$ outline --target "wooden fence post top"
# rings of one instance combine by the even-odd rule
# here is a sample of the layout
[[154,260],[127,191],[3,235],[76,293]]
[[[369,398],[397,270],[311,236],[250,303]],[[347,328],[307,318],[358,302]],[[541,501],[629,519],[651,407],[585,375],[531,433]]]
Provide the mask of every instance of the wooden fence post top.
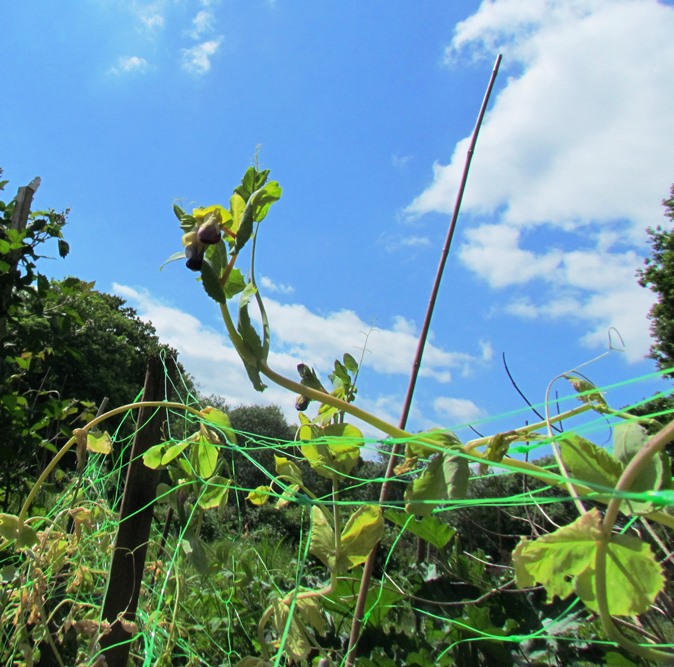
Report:
[[23,186],[18,189],[15,206],[11,220],[11,228],[20,230],[24,228],[27,222],[34,195],[41,183],[41,179],[38,175],[27,186]]

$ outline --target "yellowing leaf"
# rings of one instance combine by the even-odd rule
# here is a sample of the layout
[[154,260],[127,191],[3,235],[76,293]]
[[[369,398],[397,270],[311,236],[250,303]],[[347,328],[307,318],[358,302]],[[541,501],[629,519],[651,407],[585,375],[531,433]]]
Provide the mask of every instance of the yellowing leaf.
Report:
[[404,496],[406,502],[405,511],[418,516],[426,516],[431,514],[435,506],[447,500],[464,498],[466,494],[469,475],[469,468],[467,460],[461,456],[452,454],[450,450],[441,454],[436,454],[418,478],[407,487]]
[[365,562],[372,550],[382,537],[384,532],[384,522],[381,507],[373,505],[364,505],[352,514],[342,532],[340,542],[340,560],[338,566],[340,570],[344,567],[349,569]]
[[586,483],[590,486],[602,486],[611,489],[616,485],[624,469],[624,465],[604,449],[576,435],[565,435],[560,442],[562,459],[571,477],[579,481]]
[[331,569],[335,568],[335,537],[333,528],[329,523],[323,511],[315,505],[312,508],[312,525],[310,543],[310,553],[315,556],[325,565]]
[[296,495],[300,488],[299,484],[293,484],[283,491],[279,497],[275,505],[275,509],[280,509],[284,507],[290,503]]
[[208,480],[206,490],[198,497],[198,505],[204,509],[211,509],[220,507],[226,504],[231,481],[220,476],[214,476]]
[[193,446],[193,453],[191,460],[196,474],[203,479],[208,479],[213,475],[216,469],[219,450],[218,446],[202,435],[197,442]]
[[208,406],[201,411],[202,416],[210,423],[217,427],[224,432],[228,440],[233,443],[236,443],[236,435],[232,427],[230,419],[228,415],[222,411],[211,406]]
[[298,614],[294,614],[289,620],[290,608],[283,600],[279,599],[273,603],[273,612],[272,619],[274,630],[279,637],[285,637],[285,643],[283,648],[291,660],[299,662],[305,659],[311,651],[312,645],[304,625],[301,621]]
[[312,627],[315,630],[321,635],[324,635],[326,629],[324,617],[323,618],[321,607],[315,598],[305,598],[296,600],[296,608],[305,624]]
[[[599,511],[595,508],[572,523],[534,541],[523,539],[512,553],[518,587],[528,587],[538,582],[545,586],[549,602],[556,596],[562,599],[575,592],[591,610],[597,611],[595,595],[596,588],[595,569],[597,542],[604,539]],[[612,615],[633,615],[645,612],[650,607],[665,583],[661,567],[655,560],[649,545],[634,537],[623,535],[613,535],[609,542],[606,566],[607,574],[607,593],[609,610]]]
[[160,444],[150,447],[143,455],[143,461],[146,466],[152,469],[158,468],[161,464],[162,457],[164,453],[164,444]]
[[275,469],[278,476],[285,476],[295,480],[302,481],[302,474],[300,469],[297,464],[285,457],[281,457],[274,455],[275,465]]
[[589,381],[583,378],[568,374],[563,376],[570,382],[574,389],[579,394],[577,398],[584,403],[593,404],[593,408],[600,412],[609,408],[601,392]]
[[161,465],[165,466],[180,455],[185,448],[190,444],[188,440],[173,444],[165,443],[161,446],[165,448],[162,454],[160,461]]
[[246,498],[252,504],[258,506],[264,505],[268,501],[270,496],[271,490],[269,486],[259,486],[254,490],[249,492]]
[[110,453],[112,446],[112,440],[107,432],[93,432],[89,431],[87,435],[87,449],[92,452],[104,454],[104,455]]
[[26,547],[30,548],[37,543],[38,539],[36,532],[29,526],[20,522],[18,516],[7,514],[0,514],[0,537],[10,541],[15,541],[16,547],[21,548]]

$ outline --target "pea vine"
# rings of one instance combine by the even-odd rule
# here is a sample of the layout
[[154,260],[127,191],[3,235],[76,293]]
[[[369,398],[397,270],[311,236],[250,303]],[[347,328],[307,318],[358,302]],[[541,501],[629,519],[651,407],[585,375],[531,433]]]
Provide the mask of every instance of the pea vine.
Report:
[[[356,406],[354,386],[359,364],[349,354],[336,361],[330,391],[324,388],[313,369],[301,362],[297,379],[284,376],[270,366],[271,328],[254,273],[255,244],[259,226],[282,193],[279,183],[269,180],[269,171],[250,166],[230,198],[229,207],[215,205],[186,212],[177,205],[173,207],[183,233],[183,249],[168,260],[187,259],[187,268],[198,273],[205,292],[219,305],[227,332],[255,389],[264,391],[266,379],[296,394],[300,423],[297,438],[302,456],[318,474],[332,480],[332,499],[317,500],[304,484],[300,469],[289,457],[276,457],[276,481],[249,494],[249,502],[261,505],[278,493],[280,507],[301,495],[312,502],[311,553],[329,570],[329,584],[316,590],[293,590],[275,600],[263,615],[259,627],[260,656],[245,658],[240,665],[267,665],[280,636],[286,636],[285,651],[292,661],[307,658],[326,622],[321,602],[334,592],[341,576],[364,562],[383,534],[385,518],[410,530],[421,532],[420,519],[435,520],[433,510],[466,496],[472,465],[514,470],[569,491],[574,498],[587,498],[594,506],[588,510],[580,503],[578,520],[534,540],[523,538],[512,554],[518,587],[542,584],[550,600],[575,595],[600,618],[608,639],[647,659],[670,663],[674,656],[651,645],[630,640],[615,626],[614,617],[639,615],[649,609],[665,586],[663,571],[647,542],[616,528],[618,516],[654,521],[672,530],[674,518],[669,511],[673,497],[670,461],[663,448],[674,438],[674,423],[650,437],[645,429],[655,423],[609,407],[601,393],[588,381],[572,373],[565,376],[577,392],[581,405],[534,424],[463,443],[450,431],[411,434]],[[404,512],[383,509],[375,504],[360,506],[343,525],[338,505],[340,487],[358,461],[365,438],[359,428],[345,420],[347,415],[361,420],[393,439],[405,441],[405,455],[394,474],[407,482]],[[556,472],[507,455],[513,444],[550,438],[539,431],[590,410],[615,420],[613,454],[575,434],[562,434],[554,438],[559,460]],[[252,242],[251,270],[246,277],[235,264],[247,243]],[[249,308],[255,303],[261,323],[259,331],[254,327]],[[315,417],[309,419],[304,412],[312,401],[319,406]]]

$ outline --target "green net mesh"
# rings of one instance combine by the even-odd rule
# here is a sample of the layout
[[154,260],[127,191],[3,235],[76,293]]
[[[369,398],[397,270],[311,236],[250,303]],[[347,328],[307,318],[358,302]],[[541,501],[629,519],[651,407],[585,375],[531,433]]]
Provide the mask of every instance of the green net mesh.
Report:
[[[356,509],[377,504],[393,440],[355,442],[364,459],[333,486],[330,479],[312,471],[296,443],[222,428],[183,410],[172,409],[165,427],[164,443],[182,443],[203,426],[218,433],[217,470],[209,482],[179,489],[163,470],[153,509],[153,518],[135,618],[121,620],[129,636],[130,665],[343,665],[363,565],[343,569],[331,586],[330,569],[315,555],[317,508],[322,508],[344,531]],[[597,486],[579,494],[557,483],[564,478],[552,454],[554,445],[574,435],[611,449],[611,433],[617,419],[591,411],[573,421],[563,421],[531,441],[511,444],[507,455],[520,462],[537,460],[546,473],[524,476],[521,465],[499,461],[484,471],[469,447],[452,454],[470,460],[467,497],[426,499],[430,509],[419,518],[405,512],[407,489],[426,464],[424,458],[398,476],[382,509],[386,522],[365,607],[364,630],[358,649],[357,665],[457,665],[640,664],[638,659],[607,641],[596,615],[574,595],[550,598],[539,584],[517,587],[511,555],[522,537],[535,539],[577,519],[578,506],[604,508],[614,489]],[[3,665],[105,665],[105,651],[99,645],[110,624],[101,613],[106,592],[120,583],[110,578],[110,566],[138,411],[129,410],[111,437],[114,444],[110,455],[90,454],[83,469],[54,473],[29,512],[39,540],[27,550],[8,545],[0,553],[2,627],[0,649]],[[647,541],[666,576],[670,567],[674,519],[671,468],[657,490],[622,493],[628,503],[648,503],[647,509],[664,517],[663,522],[646,520],[640,512],[620,516],[618,531]],[[666,588],[647,612],[619,620],[623,630],[637,642],[674,649],[673,603]],[[515,428],[533,419],[531,407],[469,425],[478,431],[492,431],[497,422]],[[658,409],[665,392],[626,408],[667,423],[670,410]],[[305,488],[296,488],[291,475],[278,475],[276,455],[301,469]],[[187,405],[199,408],[183,382],[168,388]],[[556,414],[579,402],[575,392],[546,407]],[[601,389],[607,399],[624,388],[653,379],[649,376]],[[190,466],[186,449],[174,459]],[[545,414],[546,404],[532,408]]]

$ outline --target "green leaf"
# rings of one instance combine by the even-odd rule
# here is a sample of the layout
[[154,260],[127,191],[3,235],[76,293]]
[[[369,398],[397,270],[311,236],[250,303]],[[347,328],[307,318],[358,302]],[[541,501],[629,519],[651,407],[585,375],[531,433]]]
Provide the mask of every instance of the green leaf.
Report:
[[173,210],[175,215],[179,222],[182,218],[185,214],[185,211],[179,206],[176,204],[173,205]]
[[[642,468],[628,491],[636,493],[646,493],[652,491],[658,491],[671,486],[671,465],[666,454],[661,452],[651,458]],[[646,430],[639,424],[635,422],[625,421],[614,426],[613,441],[614,456],[626,466],[641,449],[650,437]],[[656,508],[653,502],[630,499],[623,502],[623,507],[628,507],[633,513],[647,513]]]
[[[604,539],[600,514],[595,507],[572,523],[534,541],[523,539],[513,553],[517,585],[522,588],[531,586],[537,581],[545,587],[549,603],[555,597],[563,599],[575,592],[591,610],[596,611],[594,566],[598,541]],[[634,537],[623,535],[614,535],[609,542],[607,560],[608,604],[611,615],[635,615],[647,611],[665,584],[662,568],[655,559],[649,545]]]
[[233,268],[227,277],[227,279],[224,288],[226,298],[230,299],[245,290],[246,285],[246,281],[241,271],[237,268]]
[[409,514],[399,510],[388,509],[384,513],[384,517],[413,534],[421,538],[425,541],[440,549],[444,548],[456,533],[456,529],[443,522],[439,518],[432,516],[426,516],[421,519],[416,519]]
[[143,455],[143,462],[146,467],[153,469],[157,469],[161,464],[162,457],[164,453],[165,443],[150,446]]
[[69,244],[64,240],[59,238],[58,243],[58,249],[59,255],[61,258],[65,258],[68,254],[70,249]]
[[238,235],[238,232],[246,205],[246,201],[238,193],[234,193],[230,199],[230,208],[232,216],[232,231]]
[[208,406],[201,411],[201,415],[210,423],[217,427],[221,431],[222,431],[230,442],[236,444],[236,433],[233,429],[229,416],[224,412],[211,406]]
[[343,356],[343,362],[345,367],[352,373],[356,373],[358,370],[358,363],[352,355],[345,353]]
[[[512,437],[504,433],[499,433],[489,438],[485,454],[486,460],[497,463],[501,462],[504,457],[507,453],[511,442],[512,442]],[[480,474],[483,475],[487,473],[488,465],[484,463],[480,463],[479,470]]]
[[211,443],[207,438],[201,435],[198,440],[193,446],[190,458],[196,474],[203,479],[208,479],[213,475],[216,469],[219,451],[219,447],[215,444]]
[[269,174],[269,169],[259,171],[253,166],[249,167],[245,173],[241,183],[234,191],[241,196],[244,201],[247,202],[253,192],[262,187],[265,183]]
[[7,514],[0,514],[0,536],[8,541],[15,541],[17,548],[30,548],[39,541],[36,533],[31,527],[20,522],[18,516]]
[[[443,450],[460,447],[461,443],[455,434],[450,431],[442,429],[434,430],[417,434],[414,440],[407,441],[405,453],[405,458],[412,458],[416,457],[423,458],[427,458]],[[422,437],[424,442],[419,441]]]
[[585,483],[591,487],[598,486],[610,489],[615,487],[624,469],[624,465],[604,449],[581,437],[573,434],[564,436],[560,441],[560,445],[562,460],[571,477]]
[[592,404],[594,409],[600,412],[609,410],[609,406],[601,393],[594,384],[587,380],[578,376],[568,374],[564,376],[571,384],[578,394],[578,399],[582,402],[588,404]]
[[293,480],[302,481],[302,474],[301,470],[297,464],[285,457],[281,457],[274,455],[275,464],[275,468],[277,476],[284,476]]
[[431,514],[435,506],[447,500],[465,498],[469,476],[469,466],[465,457],[452,455],[448,451],[443,454],[436,454],[418,478],[413,481],[407,488],[404,495],[406,503],[405,508],[406,512],[420,516],[426,516]]
[[[367,619],[368,626],[381,627],[384,620],[391,610],[400,609],[399,602],[405,597],[403,593],[394,590],[390,587],[379,587],[373,582],[368,591],[365,604],[364,614]],[[340,577],[333,593],[323,598],[323,603],[327,611],[336,616],[351,617],[359,594],[361,577]]]
[[273,663],[256,656],[247,656],[241,660],[236,663],[235,667],[273,667]]
[[345,567],[349,569],[365,562],[372,550],[382,537],[384,533],[384,521],[381,508],[375,505],[364,505],[354,512],[349,519],[341,534],[340,545],[340,560],[338,566],[338,571]]
[[248,201],[244,209],[239,222],[239,226],[236,235],[236,242],[234,252],[238,254],[251,237],[253,229],[254,219],[254,201],[252,196]]
[[616,458],[626,465],[630,462],[633,457],[640,451],[649,437],[647,432],[639,423],[632,421],[624,421],[615,425],[613,429],[613,440],[614,454]]
[[301,451],[312,467],[320,475],[327,478],[336,480],[351,472],[360,459],[360,449],[363,443],[363,436],[361,431],[353,425],[343,423],[341,424],[332,424],[324,428],[320,428],[315,425],[304,425],[300,427],[298,434],[299,439],[303,441],[310,440],[305,444],[301,445]]
[[256,222],[261,222],[266,216],[271,205],[275,202],[279,200],[282,194],[282,189],[277,181],[270,181],[252,197],[254,203],[253,218]]
[[[629,535],[614,535],[609,543],[606,568],[608,608],[612,616],[634,616],[648,611],[659,594],[664,590],[666,581],[663,575],[662,567],[656,560],[649,544]],[[576,592],[590,610],[597,612],[595,574],[591,567],[579,574],[576,583]]]
[[208,572],[209,564],[205,546],[202,540],[197,536],[193,534],[188,534],[181,542],[181,547],[183,551],[192,565],[199,574],[204,575]]
[[310,553],[320,560],[323,564],[331,570],[335,569],[335,540],[334,529],[329,523],[323,511],[318,506],[312,505],[312,520],[310,544]]
[[175,261],[186,260],[185,250],[181,250],[173,254],[168,258],[164,261],[160,267],[160,271],[167,265]]
[[227,501],[229,489],[232,481],[220,476],[214,476],[208,480],[206,490],[198,497],[198,505],[206,510],[221,507],[225,505]]
[[209,296],[218,303],[226,304],[226,297],[225,292],[220,282],[220,270],[213,265],[207,256],[205,256],[201,271],[201,278],[204,289]]
[[261,340],[259,335],[253,326],[248,311],[248,302],[257,290],[253,284],[249,283],[246,287],[240,299],[239,306],[239,316],[237,328],[248,350],[254,359],[254,364],[242,358],[245,368],[254,387],[258,391],[262,391],[267,387],[262,381],[259,369],[259,365],[261,361],[266,361],[266,354]]
[[108,454],[112,449],[112,441],[108,433],[98,431],[94,432],[90,431],[87,434],[87,450],[94,453]]
[[[164,448],[160,461],[160,466],[165,466],[179,456],[190,443],[189,441],[180,442],[171,444],[167,443],[159,446]],[[150,467],[157,467],[155,466],[147,466]],[[144,456],[144,462],[145,460],[145,454]]]

